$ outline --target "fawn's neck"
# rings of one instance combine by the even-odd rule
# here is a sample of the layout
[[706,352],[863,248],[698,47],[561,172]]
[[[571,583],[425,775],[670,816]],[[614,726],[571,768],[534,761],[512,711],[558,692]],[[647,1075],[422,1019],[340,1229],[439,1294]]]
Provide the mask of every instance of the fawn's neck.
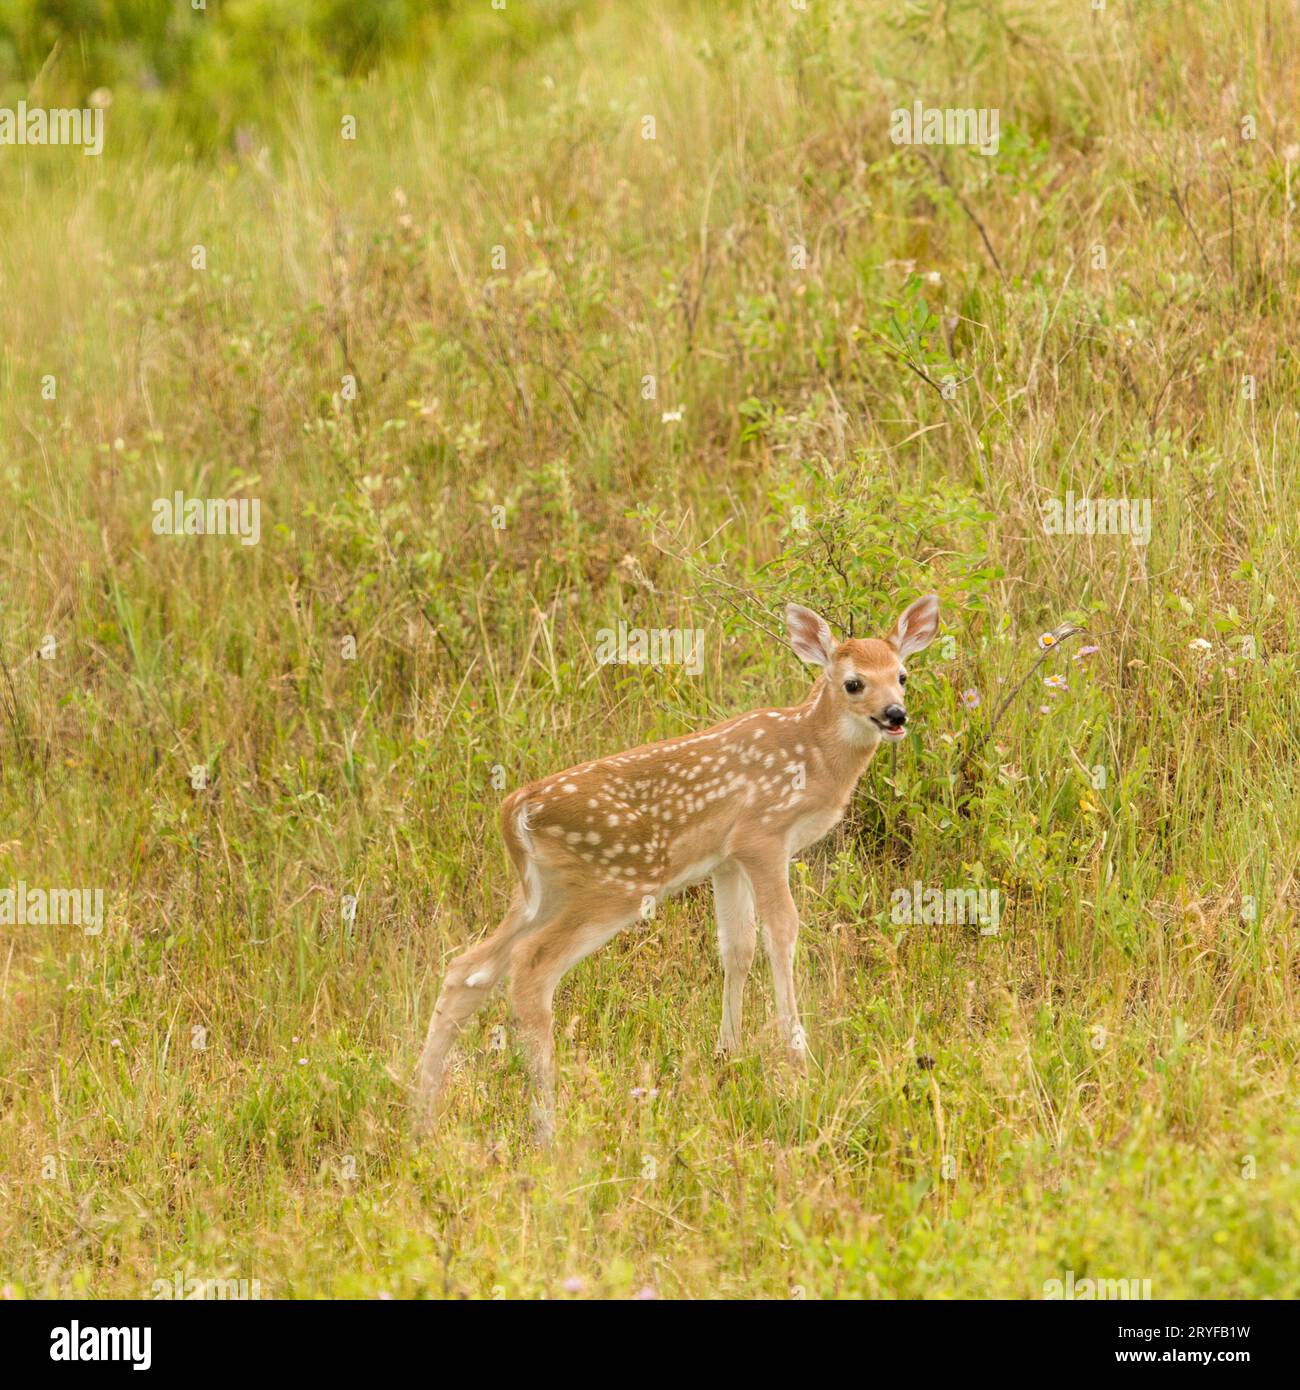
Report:
[[846,784],[849,790],[864,773],[879,746],[880,736],[874,729],[842,711],[836,712],[825,677],[818,677],[804,704],[799,707],[806,727],[826,761],[827,772],[835,782]]

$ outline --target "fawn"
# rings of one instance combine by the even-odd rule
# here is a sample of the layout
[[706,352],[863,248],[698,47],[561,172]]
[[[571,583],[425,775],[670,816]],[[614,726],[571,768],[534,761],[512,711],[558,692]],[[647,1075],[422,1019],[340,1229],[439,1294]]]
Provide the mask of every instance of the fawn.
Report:
[[859,779],[883,740],[901,740],[905,733],[904,660],[930,644],[938,625],[938,598],[929,594],[910,604],[887,639],[834,641],[826,621],[806,607],[788,604],[786,619],[793,650],[822,671],[804,703],[791,709],[759,709],[708,729],[595,760],[526,785],[504,798],[501,831],[521,883],[498,930],[454,960],[447,971],[419,1064],[416,1101],[420,1125],[431,1126],[449,1048],[462,1027],[509,971],[514,1005],[536,1091],[534,1115],[539,1141],[549,1141],[554,1127],[553,994],[564,973],[666,897],[711,874],[724,983],[719,1049],[731,1053],[740,1043],[743,987],[755,953],[755,914],[762,921],[784,1041],[796,1066],[804,1066],[807,1045],[796,1007],[793,964],[799,921],[788,883],[790,857],[824,836],[840,820]]

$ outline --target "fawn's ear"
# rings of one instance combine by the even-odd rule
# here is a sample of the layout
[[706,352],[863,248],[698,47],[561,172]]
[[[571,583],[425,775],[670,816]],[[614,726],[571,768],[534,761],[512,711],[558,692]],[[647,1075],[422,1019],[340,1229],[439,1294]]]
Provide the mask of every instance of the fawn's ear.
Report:
[[897,651],[901,659],[929,645],[936,633],[938,624],[938,600],[936,595],[928,594],[914,601],[901,616],[894,632],[887,640]]
[[786,621],[793,649],[804,661],[824,667],[830,665],[835,649],[835,643],[827,623],[816,612],[797,604],[791,603],[786,606]]

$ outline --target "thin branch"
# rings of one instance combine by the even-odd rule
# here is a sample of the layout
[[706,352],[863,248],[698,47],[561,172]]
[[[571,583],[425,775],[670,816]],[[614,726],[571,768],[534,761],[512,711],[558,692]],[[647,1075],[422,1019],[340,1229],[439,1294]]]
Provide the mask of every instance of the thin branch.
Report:
[[975,745],[976,749],[983,748],[991,739],[998,724],[1012,701],[1043,663],[1069,639],[1086,631],[1084,628],[1067,624],[1054,629],[1051,634],[1053,641],[1042,649],[1037,659],[1029,668],[1024,675],[1006,695],[998,707],[982,739]]
[[916,147],[916,151],[923,158],[943,184],[951,193],[963,211],[976,227],[987,252],[1004,285],[1006,284],[1006,275],[983,224],[957,189],[943,168],[922,147]]

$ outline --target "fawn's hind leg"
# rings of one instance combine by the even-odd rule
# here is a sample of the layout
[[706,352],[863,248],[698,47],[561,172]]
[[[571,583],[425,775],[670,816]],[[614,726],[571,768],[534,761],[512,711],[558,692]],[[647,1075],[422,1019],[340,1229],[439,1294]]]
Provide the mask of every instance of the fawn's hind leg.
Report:
[[555,1123],[555,1071],[553,1021],[553,997],[561,977],[572,967],[609,940],[636,918],[636,906],[630,903],[584,919],[570,910],[561,914],[542,929],[515,944],[510,964],[512,1005],[527,1055],[530,1077],[534,1088],[533,1119],[537,1143],[545,1145],[553,1139]]
[[531,916],[521,890],[516,892],[506,916],[494,933],[456,958],[448,967],[430,1023],[419,1063],[416,1086],[416,1126],[426,1130],[433,1126],[436,1106],[443,1083],[447,1053],[465,1023],[487,999],[509,968],[511,948],[523,937],[545,926],[547,919],[541,912]]

